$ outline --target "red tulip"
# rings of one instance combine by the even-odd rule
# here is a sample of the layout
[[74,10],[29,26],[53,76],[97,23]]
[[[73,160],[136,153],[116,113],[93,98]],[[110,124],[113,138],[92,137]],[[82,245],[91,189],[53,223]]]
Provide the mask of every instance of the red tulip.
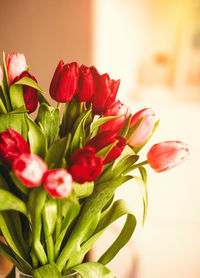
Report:
[[154,111],[150,108],[146,108],[139,111],[132,117],[130,125],[130,128],[134,126],[143,118],[142,122],[141,123],[138,128],[137,128],[129,139],[128,142],[129,145],[133,147],[138,147],[144,144],[148,139],[151,135],[153,131],[155,124],[158,120],[158,118]]
[[110,78],[108,74],[106,73],[102,75],[99,74],[95,67],[90,67],[91,72],[92,72],[95,84],[95,91],[92,98],[91,102],[92,102],[93,113],[97,114],[101,114],[106,112],[106,111],[109,107],[115,100],[118,89],[120,84],[120,80],[114,81],[116,80],[110,79]]
[[105,147],[115,142],[117,142],[116,144],[111,150],[107,156],[104,161],[104,164],[109,163],[113,161],[118,157],[120,156],[122,152],[126,145],[126,140],[124,137],[116,135],[116,132],[110,131],[106,131],[99,133],[99,134],[87,142],[86,146],[90,146],[94,148],[96,151],[97,152],[104,148]]
[[3,71],[1,65],[0,68],[0,87],[1,85],[1,84],[3,80]]
[[160,172],[168,170],[172,168],[185,160],[189,153],[188,147],[185,143],[178,141],[166,141],[153,145],[155,146],[152,146],[147,155],[148,162],[151,167],[157,172]]
[[[37,89],[34,88],[26,85],[23,85],[23,93],[24,99],[26,106],[27,111],[28,109],[28,113],[31,113],[35,111],[37,107],[38,103],[38,96]],[[30,72],[24,71],[18,76],[14,79],[13,83],[14,83],[23,78],[23,77],[27,77],[32,79],[33,80],[37,83],[37,82],[36,78],[29,73]]]
[[20,155],[24,153],[30,153],[30,148],[23,136],[16,131],[10,128],[8,128],[6,132],[2,132],[0,135],[0,160],[5,164],[10,167],[12,167],[13,161]]
[[77,63],[75,62],[68,64],[64,65],[64,61],[60,61],[57,67],[50,85],[50,94],[52,98],[58,102],[68,102],[75,96],[77,89],[79,73],[79,68]]
[[109,121],[100,126],[100,132],[108,130],[119,132],[123,126],[130,115],[131,114],[130,109],[130,108],[122,103],[118,100],[115,100],[111,105],[106,111],[104,115],[104,117],[111,116],[117,116],[125,114],[124,115],[124,116]]
[[69,170],[72,175],[73,179],[77,182],[81,184],[88,181],[93,181],[97,179],[101,172],[103,167],[103,160],[101,157],[97,157],[94,148],[88,146],[83,148],[76,151],[72,156],[70,160],[70,165]]
[[92,74],[90,70],[91,69],[84,65],[82,65],[79,69],[79,77],[77,94],[78,100],[81,102],[91,101],[90,100],[94,92],[94,82]]
[[65,198],[69,196],[72,190],[73,186],[73,180],[71,175],[67,170],[63,169],[53,169],[46,172],[43,178],[44,186],[46,190],[52,197],[61,198]]
[[24,153],[14,160],[13,165],[13,169],[15,174],[22,182],[26,187],[34,187],[39,186],[42,182],[43,177],[48,168],[46,164],[39,156],[32,154]]
[[11,85],[12,84],[14,79],[21,74],[21,73],[27,69],[27,65],[25,57],[22,53],[9,53],[11,54],[7,54],[5,60],[7,69],[9,85]]

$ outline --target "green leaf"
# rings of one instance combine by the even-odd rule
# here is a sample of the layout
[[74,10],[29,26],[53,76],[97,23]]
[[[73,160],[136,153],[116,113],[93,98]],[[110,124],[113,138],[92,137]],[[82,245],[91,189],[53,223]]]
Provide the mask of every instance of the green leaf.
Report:
[[48,105],[51,105],[49,103],[43,95],[44,94],[42,94],[38,91],[39,102],[40,104],[45,103]]
[[22,106],[25,106],[24,96],[23,95],[23,90],[22,86],[18,85],[16,85],[16,83],[12,85],[11,85],[9,89],[10,93],[10,99],[12,107],[13,110],[18,108]]
[[118,136],[122,136],[126,138],[126,137],[128,133],[131,120],[132,116],[131,114],[126,121],[122,128],[118,134]]
[[63,218],[61,227],[59,235],[56,240],[55,247],[55,253],[56,259],[60,252],[60,248],[63,240],[65,236],[68,229],[73,222],[75,218],[76,218],[80,211],[80,205],[73,191],[72,194],[67,198],[59,200],[61,203],[61,215]]
[[7,128],[11,128],[18,132],[19,133],[26,139],[27,139],[27,127],[25,119],[24,113],[9,113],[5,114],[1,114],[0,117],[0,133],[7,130]]
[[12,220],[10,216],[7,212],[0,212],[0,228],[5,239],[9,247],[10,247],[17,257],[17,259],[25,270],[30,271],[31,269],[31,267],[28,262],[29,257],[28,254],[25,254],[22,248],[16,233],[14,229],[13,228],[13,224]]
[[6,105],[7,110],[10,111],[11,111],[11,106],[9,96],[9,88],[8,77],[6,65],[5,60],[5,54],[3,51],[3,72],[4,76],[3,81],[1,85],[2,90],[4,97]]
[[52,262],[54,259],[54,245],[53,238],[52,236],[55,228],[57,216],[57,204],[56,200],[48,200],[45,204],[42,215],[43,217],[43,224],[45,237],[47,252],[49,262]]
[[68,132],[71,132],[72,129],[74,124],[79,116],[81,112],[81,103],[77,102],[76,98],[74,98],[69,102],[65,104],[65,106],[62,121],[60,129],[60,132],[62,137],[67,135]]
[[6,114],[7,112],[7,110],[4,104],[4,103],[0,97],[0,113]]
[[39,126],[41,127],[43,132],[47,139],[48,146],[51,146],[54,141],[58,136],[59,131],[60,117],[59,109],[58,108],[54,108],[50,106],[45,103],[42,103],[39,108],[38,115],[36,120]]
[[108,145],[96,153],[96,156],[100,156],[104,159],[105,159],[114,146],[118,143],[116,142],[118,141],[114,142]]
[[93,193],[94,187],[94,182],[86,182],[82,184],[81,184],[74,182],[73,184],[73,188],[75,193],[77,197],[78,198],[83,199],[81,198],[85,198],[89,196]]
[[11,193],[3,189],[0,189],[0,211],[9,210],[15,210],[20,212],[27,216],[27,208],[24,202]]
[[61,168],[62,164],[62,161],[63,157],[67,157],[67,153],[70,145],[71,139],[71,135],[70,132],[67,136],[60,139],[56,141],[52,144],[47,152],[45,160],[49,168]]
[[137,176],[133,176],[133,177],[136,181],[139,187],[140,192],[143,200],[143,226],[144,224],[146,219],[147,213],[148,204],[148,200],[147,183],[147,173],[145,168],[143,167],[139,167],[139,169],[141,174],[141,178]]
[[111,180],[115,177],[119,176],[123,174],[126,174],[130,167],[134,165],[137,160],[138,160],[139,156],[135,154],[131,155],[129,154],[124,156],[120,156],[111,166],[106,169],[99,178],[98,177],[97,183],[101,183],[106,181]]
[[117,200],[106,212],[99,222],[97,227],[93,235],[85,242],[81,246],[80,250],[75,254],[70,259],[68,263],[68,267],[81,263],[86,253],[91,249],[94,244],[107,228],[110,225],[115,221],[124,215],[127,215],[127,219],[123,228],[118,237],[108,250],[103,254],[99,260],[99,263],[106,264],[112,260],[113,258],[120,250],[129,240],[133,233],[136,225],[136,221],[135,217],[128,208],[126,204],[123,200]]
[[61,252],[56,263],[60,271],[62,271],[65,265],[69,258],[70,258],[80,250],[81,244],[85,241],[92,235],[95,230],[101,215],[101,211],[112,197],[117,187],[131,178],[133,178],[128,176],[124,177],[123,176],[112,180],[112,182],[109,181],[101,184],[95,185],[93,194],[88,198],[87,198],[85,203],[82,209],[78,219],[68,240],[65,246]]
[[49,263],[51,264],[48,264],[39,268],[35,269],[32,271],[35,278],[62,278],[62,275],[61,274],[54,263]]
[[28,208],[30,212],[32,222],[32,226],[33,246],[34,250],[41,264],[44,265],[48,262],[47,257],[44,249],[42,245],[40,239],[41,241],[42,221],[42,214],[45,203],[47,193],[46,192],[43,187],[39,187],[32,189],[32,190],[29,195],[28,206]]
[[74,270],[78,272],[82,277],[83,278],[116,278],[116,276],[114,276],[108,268],[101,264],[96,262],[88,262],[76,266],[72,268]]
[[28,136],[29,144],[31,149],[31,153],[33,153],[43,158],[45,157],[47,146],[47,141],[45,136],[41,130],[31,118],[26,113],[26,121],[28,128]]
[[22,269],[19,263],[16,259],[15,257],[8,246],[6,246],[1,240],[0,242],[0,255],[2,256],[8,260],[15,265],[18,269],[22,271]]
[[73,135],[71,143],[70,154],[71,154],[75,151],[81,147],[82,147],[81,145],[82,141],[80,139],[81,137],[84,143],[86,135],[85,132],[85,124],[88,117],[90,117],[92,110],[91,109],[85,112],[82,112],[81,114],[76,121],[73,127],[72,133]]
[[[108,224],[109,225],[114,221],[125,214],[127,214],[127,218],[123,228],[116,240],[114,242],[107,251],[103,254],[99,260],[100,263],[105,264],[109,263],[116,255],[120,250],[120,249],[124,247],[130,239],[135,229],[136,225],[136,219],[135,217],[126,206],[123,200],[118,200],[118,201],[114,203],[112,208],[111,209],[108,213],[101,221],[99,224],[99,230],[101,226],[107,228]],[[113,207],[116,211],[113,212]],[[115,204],[117,208],[114,207]],[[97,229],[98,231],[98,226]]]
[[13,84],[18,85],[26,85],[34,88],[42,93],[44,93],[44,92],[34,80],[28,77],[24,77],[22,78]]
[[24,185],[18,178],[14,173],[13,171],[10,171],[9,174],[12,180],[15,185],[23,194],[28,195],[30,191],[30,188],[29,188],[25,186]]
[[92,134],[96,132],[101,125],[111,120],[122,117],[123,116],[124,116],[124,114],[122,115],[116,116],[102,117],[93,122],[90,127],[90,133]]

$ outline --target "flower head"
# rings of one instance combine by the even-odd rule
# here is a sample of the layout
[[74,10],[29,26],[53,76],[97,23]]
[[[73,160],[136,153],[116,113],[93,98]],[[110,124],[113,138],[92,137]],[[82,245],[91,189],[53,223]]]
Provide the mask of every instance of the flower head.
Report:
[[115,100],[120,83],[120,80],[115,81],[114,79],[110,79],[109,75],[106,73],[102,75],[100,75],[95,67],[90,67],[94,80],[95,84],[95,90],[93,96],[91,100],[93,111],[93,113],[97,114],[101,114],[106,112],[106,111],[109,107]]
[[43,178],[44,186],[46,190],[52,197],[61,198],[65,198],[69,196],[72,190],[73,186],[73,180],[71,175],[67,170],[63,169],[54,169],[50,170],[45,173]]
[[24,71],[27,69],[27,65],[25,57],[23,53],[9,53],[8,55],[7,53],[5,60],[7,69],[9,85],[11,85],[12,84],[14,79],[18,76]]
[[187,157],[189,153],[188,147],[185,143],[178,141],[166,141],[154,145],[152,146],[147,155],[148,162],[151,167],[157,172],[162,172],[170,169],[174,167],[184,161]]
[[87,181],[93,181],[97,179],[101,172],[103,167],[103,160],[101,157],[97,157],[96,154],[94,147],[87,146],[83,148],[76,151],[72,156],[70,160],[70,164],[69,171],[75,181],[82,184],[83,183]]
[[46,172],[48,169],[46,163],[38,156],[33,154],[25,153],[24,153],[14,160],[13,165],[13,169],[15,174],[22,182],[26,187],[33,187],[38,186],[42,183],[43,177]]
[[128,142],[129,145],[133,147],[138,147],[142,145],[148,140],[152,133],[155,125],[158,120],[158,118],[154,111],[150,108],[146,108],[139,111],[135,114],[133,116],[131,120],[130,127],[131,128],[135,126],[141,119],[142,121],[141,123],[129,139]]
[[[23,93],[24,99],[26,106],[27,111],[28,109],[28,113],[31,113],[35,111],[37,107],[38,103],[38,94],[37,89],[34,88],[26,85],[23,85]],[[37,82],[36,78],[29,73],[30,72],[24,71],[22,73],[13,80],[13,84],[14,83],[23,78],[23,77],[27,77],[32,79],[33,80],[37,83]]]
[[23,136],[16,131],[10,128],[8,128],[7,131],[1,133],[0,136],[0,160],[5,164],[10,167],[12,167],[13,161],[20,155],[24,153],[30,153],[30,148]]
[[55,71],[50,87],[50,94],[52,98],[58,102],[68,102],[75,96],[77,89],[79,73],[79,68],[77,63],[75,62],[68,64],[64,65],[64,61],[60,61]]

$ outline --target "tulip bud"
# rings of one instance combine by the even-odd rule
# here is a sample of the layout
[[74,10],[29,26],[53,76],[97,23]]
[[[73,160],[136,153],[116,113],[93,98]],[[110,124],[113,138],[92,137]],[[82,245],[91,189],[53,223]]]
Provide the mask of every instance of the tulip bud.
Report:
[[125,114],[124,115],[124,116],[109,121],[100,126],[100,132],[108,130],[114,131],[118,133],[121,129],[130,115],[130,108],[122,103],[118,100],[115,100],[111,105],[106,111],[104,115],[104,117],[111,116],[117,116]]
[[174,167],[185,160],[187,157],[189,153],[188,147],[185,143],[178,141],[166,141],[154,145],[152,146],[147,155],[148,162],[151,167],[157,172],[162,172],[170,169]]
[[94,148],[88,146],[83,148],[76,151],[72,156],[70,160],[70,165],[69,170],[72,176],[75,181],[81,184],[88,181],[93,181],[97,179],[97,178],[100,174],[103,168],[103,161],[102,157],[97,157]]
[[41,183],[44,175],[48,169],[48,168],[46,164],[39,156],[32,154],[24,153],[14,160],[13,165],[13,169],[15,174],[22,182],[26,187],[33,187],[40,186]]
[[0,87],[1,85],[1,84],[3,80],[3,71],[1,65],[0,68]]
[[12,167],[12,164],[15,159],[20,155],[24,153],[30,153],[30,148],[23,136],[16,131],[10,128],[8,128],[6,132],[2,132],[0,135],[0,160],[6,165],[10,167]]
[[150,108],[146,108],[139,111],[134,115],[133,116],[131,120],[130,127],[131,128],[134,126],[143,118],[142,122],[141,123],[131,136],[128,141],[128,144],[133,147],[139,147],[145,143],[149,138],[152,134],[155,124],[158,120],[158,118],[154,111]]
[[118,157],[120,156],[122,152],[126,145],[126,140],[124,137],[120,136],[116,136],[116,132],[110,131],[104,131],[100,133],[87,142],[86,146],[88,146],[93,147],[96,151],[97,152],[104,148],[105,147],[115,142],[116,142],[116,144],[111,150],[106,157],[104,161],[104,164],[109,163],[113,161]]
[[64,61],[60,61],[57,67],[50,85],[50,94],[52,98],[58,102],[68,102],[75,96],[77,89],[79,73],[79,68],[77,63],[75,62],[68,64],[64,65]]
[[99,74],[95,67],[90,67],[91,72],[92,72],[95,84],[95,91],[92,98],[91,102],[92,102],[93,113],[97,114],[101,114],[106,112],[106,111],[109,107],[115,100],[118,89],[120,84],[120,80],[114,81],[116,80],[110,79],[110,78],[108,74],[106,73],[102,75]]
[[[26,106],[27,111],[28,109],[28,113],[31,113],[35,111],[37,107],[38,103],[38,93],[37,89],[34,88],[26,85],[22,85],[23,87],[23,93],[24,99]],[[14,79],[13,83],[14,83],[23,78],[23,77],[27,77],[32,79],[33,80],[37,83],[37,82],[36,78],[29,73],[30,72],[24,71],[18,76]]]
[[25,57],[22,53],[9,53],[11,54],[7,54],[5,60],[7,69],[9,85],[11,85],[12,84],[14,79],[21,74],[21,73],[27,69],[27,65]]
[[44,186],[46,190],[52,197],[61,198],[65,198],[69,196],[72,190],[73,186],[73,180],[71,175],[67,170],[63,169],[53,169],[46,172],[43,178]]
[[82,65],[79,69],[79,76],[78,87],[77,96],[79,101],[82,102],[90,101],[91,98],[94,92],[94,82],[92,74],[90,70],[91,69],[86,66]]

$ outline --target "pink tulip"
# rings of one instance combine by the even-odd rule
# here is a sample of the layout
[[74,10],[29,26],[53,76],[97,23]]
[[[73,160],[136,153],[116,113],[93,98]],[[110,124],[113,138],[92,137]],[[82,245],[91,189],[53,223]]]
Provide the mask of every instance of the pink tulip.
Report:
[[73,180],[71,175],[67,170],[63,169],[53,169],[46,172],[43,178],[44,186],[46,190],[52,197],[61,198],[65,198],[69,196],[72,191],[73,185]]
[[158,120],[158,118],[154,111],[150,108],[146,108],[139,111],[132,117],[130,125],[130,128],[134,126],[143,118],[142,122],[141,123],[138,128],[137,128],[129,139],[128,142],[129,145],[133,147],[138,147],[144,144],[148,139],[151,135],[154,128],[155,124]]
[[160,172],[168,170],[172,168],[185,160],[189,153],[188,147],[185,143],[178,141],[166,141],[154,145],[152,146],[147,155],[148,162],[151,167],[157,172]]
[[1,65],[0,68],[0,87],[1,85],[1,84],[3,80],[3,71]]
[[24,54],[20,53],[9,53],[11,54],[7,54],[5,60],[7,69],[9,85],[11,85],[14,79],[21,74],[21,73],[27,69],[27,65],[26,60]]
[[130,115],[131,114],[130,109],[130,108],[122,103],[118,100],[115,100],[111,105],[106,111],[103,117],[114,116],[124,115],[119,118],[114,119],[107,122],[100,126],[100,132],[108,130],[108,131],[112,131],[119,132],[120,130],[123,126]]
[[38,156],[33,154],[25,153],[24,153],[14,160],[13,165],[13,169],[15,173],[15,174],[22,182],[26,187],[33,187],[38,186],[42,183],[43,177],[46,172],[48,169],[46,163]]

